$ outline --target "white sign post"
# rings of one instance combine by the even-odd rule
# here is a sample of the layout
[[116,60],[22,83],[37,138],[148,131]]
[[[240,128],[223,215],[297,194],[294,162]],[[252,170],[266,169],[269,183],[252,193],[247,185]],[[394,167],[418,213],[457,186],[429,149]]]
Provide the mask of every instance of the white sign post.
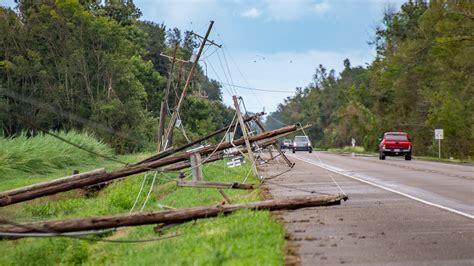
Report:
[[351,138],[352,151],[351,156],[354,157],[355,157],[355,151],[354,153],[356,141],[355,138]]
[[435,129],[434,133],[436,141],[437,140],[438,140],[439,148],[439,158],[441,158],[441,145],[440,143],[443,138],[444,140],[444,134],[443,129]]

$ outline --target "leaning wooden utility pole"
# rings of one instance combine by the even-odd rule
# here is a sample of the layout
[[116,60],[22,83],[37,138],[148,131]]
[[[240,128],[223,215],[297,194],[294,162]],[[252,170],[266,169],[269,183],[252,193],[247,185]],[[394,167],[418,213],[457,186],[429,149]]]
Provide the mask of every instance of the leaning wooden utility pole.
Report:
[[[179,42],[176,42],[171,61],[170,71],[169,69],[168,76],[167,85],[164,98],[161,102],[160,115],[159,127],[158,132],[157,148],[157,152],[158,152],[162,151],[163,143],[164,128],[165,124],[166,114],[168,111],[167,105],[168,101],[171,84],[172,84],[173,74],[174,65],[176,61],[176,54],[179,46]],[[167,56],[162,54],[162,56],[169,57]]]
[[246,125],[242,117],[239,104],[238,101],[237,96],[232,96],[237,115],[240,126],[245,142],[248,152],[249,158],[251,162],[252,166],[252,169],[255,176],[258,177],[258,173],[255,160],[253,156],[253,155],[250,143],[248,138],[247,129]]
[[183,104],[185,96],[186,96],[187,90],[191,82],[193,74],[198,64],[200,57],[205,46],[213,25],[215,21],[211,21],[209,27],[203,40],[200,46],[197,54],[192,66],[184,87],[182,92],[178,103],[173,114],[167,129],[165,133],[165,142],[162,149],[165,149],[171,145],[170,141],[173,131],[175,125],[181,108]]

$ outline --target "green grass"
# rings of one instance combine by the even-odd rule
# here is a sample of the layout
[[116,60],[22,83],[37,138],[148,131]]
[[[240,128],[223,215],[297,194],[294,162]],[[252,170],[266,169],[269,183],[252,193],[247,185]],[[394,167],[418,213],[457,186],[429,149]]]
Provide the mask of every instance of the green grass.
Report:
[[474,164],[474,160],[470,159],[454,159],[442,158],[426,156],[414,156],[414,159],[418,160],[431,161],[439,162],[452,163],[459,163]]
[[[474,160],[470,158],[466,159],[455,159],[441,158],[429,156],[419,156],[415,154],[413,157],[416,160],[433,161],[437,162],[456,163],[461,163],[474,164]],[[353,153],[351,152],[357,153],[370,154],[374,156],[378,156],[378,153],[374,152],[366,151],[363,147],[359,146],[355,146],[354,148],[351,146],[346,146],[343,148],[331,148],[327,149],[327,152],[340,153]]]
[[[283,255],[284,235],[283,226],[273,219],[268,211],[251,211],[245,210],[226,216],[198,220],[173,227],[164,232],[164,236],[182,234],[170,239],[153,242],[130,244],[107,243],[65,238],[27,238],[9,241],[0,241],[0,260],[2,265],[46,265],[55,264],[74,265],[78,264],[93,265],[101,264],[114,265],[147,265],[151,264],[172,265],[284,265]],[[139,174],[110,185],[95,195],[86,197],[83,190],[77,190],[14,205],[0,208],[0,216],[20,222],[114,214],[128,213],[136,198],[145,174]],[[176,174],[158,175],[149,200],[145,206],[145,211],[161,211],[157,203],[178,208],[219,204],[223,199],[216,189],[179,188],[168,178],[174,178]],[[203,166],[205,180],[234,181],[242,182],[250,169],[249,164],[230,169],[225,166],[225,161],[219,161]],[[109,239],[147,239],[159,237],[153,230],[154,225],[124,228],[103,238]],[[225,190],[234,203],[256,201],[261,199],[260,191]],[[39,175],[34,180],[50,179],[56,174],[72,170],[68,168],[54,170],[53,174]],[[130,161],[137,161],[143,158],[145,154],[118,157]],[[146,193],[142,193],[134,210],[139,210],[145,201]],[[24,176],[8,179],[10,185],[23,183]],[[149,173],[143,192],[148,192],[154,173]],[[97,167],[96,162],[82,166],[86,171]],[[119,168],[120,164],[108,163],[108,169]],[[257,183],[256,179],[249,177],[248,182]]]
[[[56,170],[63,169],[73,166],[88,165],[92,164],[101,158],[64,142],[49,135],[42,134],[30,137],[25,133],[12,138],[0,138],[0,180],[3,180],[18,177],[24,177],[28,175],[49,174]],[[73,131],[66,132],[56,132],[59,136],[76,144],[100,154],[112,157],[114,156],[112,149],[104,143],[95,139],[93,135],[86,133],[80,133]]]
[[360,146],[356,146],[354,147],[350,146],[346,146],[342,148],[331,148],[326,150],[329,152],[345,152],[364,153],[365,151],[364,147]]

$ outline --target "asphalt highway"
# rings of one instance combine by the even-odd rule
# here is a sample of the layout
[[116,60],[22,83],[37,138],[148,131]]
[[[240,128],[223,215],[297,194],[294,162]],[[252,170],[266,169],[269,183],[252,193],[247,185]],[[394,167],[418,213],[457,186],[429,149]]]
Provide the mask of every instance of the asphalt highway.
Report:
[[[296,256],[289,256],[288,264],[294,262],[306,265],[338,265],[342,264],[361,265],[474,265],[474,166],[412,160],[408,161],[399,158],[389,157],[383,162],[378,157],[342,155],[317,152],[298,152],[294,154],[286,153],[296,164],[292,170],[277,177],[269,179],[266,185],[273,197],[331,193],[347,194],[350,199],[338,206],[312,208],[280,212],[277,216],[284,221],[291,252]],[[260,166],[264,177],[276,176],[289,168],[280,161]]]

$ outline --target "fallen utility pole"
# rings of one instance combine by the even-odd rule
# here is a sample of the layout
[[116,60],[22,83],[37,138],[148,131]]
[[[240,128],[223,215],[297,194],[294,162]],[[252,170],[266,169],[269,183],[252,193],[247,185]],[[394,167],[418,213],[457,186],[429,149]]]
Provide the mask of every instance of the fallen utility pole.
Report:
[[152,212],[144,213],[115,215],[50,221],[18,225],[0,225],[0,232],[5,233],[60,233],[113,228],[127,226],[136,226],[150,224],[172,224],[181,223],[197,219],[214,217],[220,214],[229,214],[238,210],[244,209],[267,210],[272,211],[286,209],[296,209],[310,207],[333,205],[338,205],[342,200],[346,198],[344,195],[323,195],[319,196],[292,197],[244,204],[209,206],[170,210],[161,212]]
[[[105,182],[132,175],[152,170],[165,166],[188,160],[191,154],[186,152],[182,154],[168,157],[155,161],[127,167],[110,173],[99,173],[84,179],[60,182],[59,184],[54,185],[37,189],[32,189],[19,194],[13,195],[6,193],[0,193],[0,207],[44,196],[51,195],[61,192]],[[202,155],[208,155],[237,146],[243,145],[245,141],[242,137],[232,143],[226,142],[217,145],[213,145],[193,151],[193,153],[198,152]],[[296,131],[298,126],[294,125],[271,131],[265,132],[249,137],[248,140],[252,142],[275,137],[286,133]]]
[[180,187],[190,187],[205,188],[209,188],[230,189],[239,189],[250,190],[254,189],[254,185],[252,184],[245,184],[237,182],[221,182],[199,181],[177,181],[177,186]]
[[[175,149],[170,149],[166,151],[161,152],[157,154],[147,158],[134,164],[135,165],[158,160],[168,156],[174,153],[176,153],[187,149],[202,142],[219,134],[233,129],[236,125],[235,123],[224,128],[222,128],[211,133],[207,135],[193,141]],[[256,119],[261,116],[266,115],[264,114],[266,113],[262,112],[254,115],[245,119],[244,118],[244,122],[248,122]]]
[[2,192],[0,194],[0,198],[10,196],[16,195],[32,190],[44,188],[71,181],[85,179],[96,175],[103,174],[107,171],[103,168],[91,171],[72,175],[53,180],[34,184],[16,189],[11,190]]
[[[166,166],[158,169],[158,171],[169,172],[177,171],[191,167],[191,165],[190,161],[185,161],[181,162]],[[212,162],[224,159],[225,154],[221,152],[219,152],[219,153],[203,159],[202,164],[206,164]]]

